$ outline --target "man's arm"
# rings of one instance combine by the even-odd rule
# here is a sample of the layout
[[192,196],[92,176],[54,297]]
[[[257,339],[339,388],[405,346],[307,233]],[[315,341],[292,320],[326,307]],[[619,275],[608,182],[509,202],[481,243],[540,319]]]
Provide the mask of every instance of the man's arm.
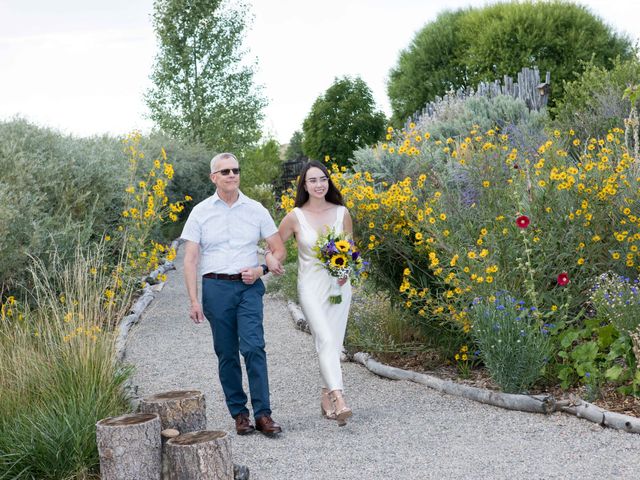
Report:
[[201,323],[204,321],[205,317],[197,295],[197,270],[200,254],[199,244],[195,242],[187,240],[185,243],[184,274],[185,282],[190,303],[190,318],[196,323]]
[[286,257],[286,249],[278,232],[265,239],[267,243],[269,251],[265,256],[265,260],[270,271],[277,275],[285,273],[282,263]]

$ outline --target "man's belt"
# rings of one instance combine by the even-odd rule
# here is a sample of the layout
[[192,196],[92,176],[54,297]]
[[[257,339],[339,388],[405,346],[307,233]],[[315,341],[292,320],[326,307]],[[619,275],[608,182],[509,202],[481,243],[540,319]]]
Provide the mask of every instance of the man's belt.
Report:
[[213,273],[208,273],[203,275],[203,278],[222,280],[237,281],[238,281],[242,280],[242,276],[240,273],[236,274]]

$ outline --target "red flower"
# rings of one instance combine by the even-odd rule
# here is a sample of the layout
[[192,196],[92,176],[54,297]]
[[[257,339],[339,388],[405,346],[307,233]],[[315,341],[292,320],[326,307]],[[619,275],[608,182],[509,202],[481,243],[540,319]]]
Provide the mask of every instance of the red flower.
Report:
[[528,227],[530,223],[530,219],[525,215],[521,215],[516,219],[516,223],[519,228],[523,228],[523,229]]
[[557,280],[558,285],[562,286],[566,286],[569,282],[570,281],[567,273],[566,272],[562,272],[562,273],[558,275]]

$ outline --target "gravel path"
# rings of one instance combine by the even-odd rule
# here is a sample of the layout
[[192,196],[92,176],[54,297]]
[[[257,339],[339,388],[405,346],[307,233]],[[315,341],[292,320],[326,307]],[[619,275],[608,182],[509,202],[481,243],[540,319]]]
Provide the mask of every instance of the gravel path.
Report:
[[182,258],[180,254],[176,261],[177,271],[168,272],[168,280],[129,335],[125,360],[137,367],[133,382],[141,396],[168,390],[195,389],[205,392],[209,428],[232,431],[234,463],[248,465],[253,480],[288,479],[459,479],[465,477],[479,479],[640,479],[640,436],[603,428],[592,423],[559,413],[547,416],[509,411],[436,392],[418,384],[387,380],[376,376],[354,363],[343,363],[345,394],[355,413],[349,424],[341,428],[320,416],[317,360],[310,336],[294,328],[284,300],[272,294],[265,295],[265,326],[273,415],[285,431],[279,438],[271,439],[258,433],[242,437],[235,435],[233,422],[226,409],[217,377],[217,366],[208,324],[195,325],[188,319],[187,298],[182,275]]

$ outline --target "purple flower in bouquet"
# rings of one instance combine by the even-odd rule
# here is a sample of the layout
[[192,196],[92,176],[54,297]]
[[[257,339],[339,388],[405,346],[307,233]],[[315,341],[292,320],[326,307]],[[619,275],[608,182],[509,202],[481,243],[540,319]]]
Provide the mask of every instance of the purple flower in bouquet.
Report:
[[314,249],[319,262],[333,279],[332,284],[332,290],[328,300],[332,303],[341,303],[342,299],[340,291],[341,287],[338,283],[338,279],[350,279],[353,284],[358,283],[365,269],[366,264],[363,260],[354,242],[345,232],[337,233],[332,229],[325,234],[319,236]]

